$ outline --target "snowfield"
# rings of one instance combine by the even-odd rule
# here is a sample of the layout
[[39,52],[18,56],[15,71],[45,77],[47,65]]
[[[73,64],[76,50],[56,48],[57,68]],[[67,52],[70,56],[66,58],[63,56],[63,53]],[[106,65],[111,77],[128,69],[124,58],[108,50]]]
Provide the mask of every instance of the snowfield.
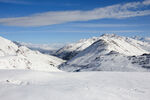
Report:
[[10,70],[2,70],[1,68],[0,73],[0,100],[149,100],[150,98],[150,73],[146,72],[81,72],[77,73],[57,72],[42,72],[26,70],[16,70],[18,69]]

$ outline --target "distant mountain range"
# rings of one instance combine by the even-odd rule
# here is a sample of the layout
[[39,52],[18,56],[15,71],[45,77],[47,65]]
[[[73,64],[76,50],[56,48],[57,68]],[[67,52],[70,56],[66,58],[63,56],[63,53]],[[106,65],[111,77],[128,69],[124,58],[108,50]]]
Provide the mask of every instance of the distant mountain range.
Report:
[[59,43],[47,44],[38,44],[28,43],[16,41],[13,41],[16,45],[21,46],[25,46],[32,50],[42,52],[40,53],[52,55],[56,53],[55,52],[59,49],[65,45],[63,43]]
[[138,40],[145,42],[149,42],[150,44],[150,37],[145,37],[135,36],[131,38]]

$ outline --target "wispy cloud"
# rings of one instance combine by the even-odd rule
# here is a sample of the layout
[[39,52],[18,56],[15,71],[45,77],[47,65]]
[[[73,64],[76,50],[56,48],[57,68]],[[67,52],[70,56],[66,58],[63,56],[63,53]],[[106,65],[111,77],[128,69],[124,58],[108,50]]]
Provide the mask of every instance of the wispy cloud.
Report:
[[142,2],[134,2],[123,4],[118,4],[101,8],[97,8],[92,10],[86,11],[79,11],[81,10],[73,11],[66,11],[48,12],[35,14],[28,16],[23,17],[9,18],[0,18],[0,24],[14,26],[27,26],[25,27],[32,26],[43,26],[56,24],[60,24],[68,22],[81,21],[97,20],[98,19],[110,18],[119,19],[132,17],[141,16],[150,15],[150,10],[140,10],[136,8],[141,8],[147,6],[149,6],[150,4],[149,2],[150,0],[146,0]]
[[21,0],[0,0],[0,2],[5,3],[20,4],[29,4],[31,3]]
[[150,4],[150,0],[145,0],[143,3],[143,4],[148,5]]
[[36,31],[32,30],[30,31],[15,31],[9,32],[11,31],[5,32],[0,32],[0,34],[11,34],[16,33],[14,34],[18,33],[16,34],[25,33],[36,33],[34,34],[41,33],[46,33],[44,32],[48,33],[46,32],[53,33],[83,33],[81,34],[87,33],[85,34],[90,33],[135,33],[133,32],[140,33],[144,33],[147,31],[143,30],[34,30]]
[[78,23],[76,24],[71,25],[69,26],[78,27],[83,27],[92,28],[95,27],[93,28],[98,27],[134,27],[141,26],[150,25],[148,24],[102,24],[88,23]]

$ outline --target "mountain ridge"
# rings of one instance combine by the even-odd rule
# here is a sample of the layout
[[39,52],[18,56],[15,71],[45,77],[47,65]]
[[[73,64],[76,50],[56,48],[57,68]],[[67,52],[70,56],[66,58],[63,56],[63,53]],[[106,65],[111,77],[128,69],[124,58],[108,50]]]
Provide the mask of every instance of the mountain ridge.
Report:
[[[72,43],[65,46],[56,51],[55,57],[56,56],[66,60],[69,60],[85,49],[91,45],[95,42],[99,40],[100,39],[104,39],[104,36],[106,41],[106,38],[108,42],[109,40],[109,38],[117,37],[115,38],[119,40],[120,38],[120,36],[118,36],[114,34],[104,34],[99,37],[95,37],[87,39],[82,39],[75,43]],[[137,51],[138,51],[138,53],[142,52],[140,51],[147,53],[146,52],[146,51],[150,51],[150,47],[146,48],[145,49],[145,45],[149,45],[148,42],[142,43],[144,42],[137,39],[126,37],[121,37],[122,38],[126,41],[125,43],[128,44],[126,43],[127,41],[129,46],[132,47],[131,49],[141,49],[141,51],[140,50],[135,50]],[[136,53],[130,52],[132,53],[128,53],[128,55],[132,55],[133,54],[137,55],[137,53]],[[136,48],[136,46],[132,46],[130,45],[135,45],[135,44],[139,44]],[[130,44],[129,42],[131,42],[132,40],[133,44]],[[138,48],[139,46],[140,45],[142,46],[139,48]],[[113,40],[112,43],[113,41],[115,45],[115,43]],[[134,39],[134,43],[133,41]],[[133,51],[134,51],[134,50],[131,50]]]
[[[74,57],[70,60],[58,67],[62,70],[69,71],[148,71],[150,67],[149,63],[150,61],[149,57],[150,51],[150,46],[148,43],[136,40],[131,38],[118,36],[114,34],[108,35],[110,34],[106,34],[99,37],[99,40],[95,42],[84,50],[79,53]],[[138,62],[139,59],[139,62],[144,62],[148,63],[148,66],[146,68],[142,67],[146,65],[143,63],[141,66]],[[148,54],[143,56],[142,61],[141,61],[139,56],[141,56],[144,54]],[[131,60],[135,60],[136,59],[137,61],[137,63],[135,63]],[[135,59],[131,59],[135,56],[136,57]],[[148,59],[144,59],[144,57],[146,58]]]

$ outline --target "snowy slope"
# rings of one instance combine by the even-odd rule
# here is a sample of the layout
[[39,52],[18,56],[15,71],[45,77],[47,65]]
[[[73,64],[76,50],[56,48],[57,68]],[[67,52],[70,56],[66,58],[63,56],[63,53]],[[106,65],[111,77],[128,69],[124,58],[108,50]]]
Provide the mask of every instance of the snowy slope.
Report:
[[0,56],[14,55],[15,55],[18,48],[19,47],[12,42],[4,38],[0,37]]
[[[141,57],[136,58],[137,63],[133,63],[135,62],[134,60],[136,59],[132,59],[132,56],[141,56],[141,55],[146,53],[149,54],[150,49],[150,45],[148,43],[140,41],[125,37],[121,37],[113,34],[106,34],[99,37],[99,40],[95,42],[90,46],[78,54],[70,60],[67,62],[61,65],[59,68],[66,71],[149,71],[150,65],[149,66],[150,60],[149,55],[145,55],[146,56],[141,59]],[[139,63],[142,62],[146,62],[146,64],[144,63]],[[144,68],[145,65],[148,68]],[[137,60],[138,58],[142,60]]]
[[59,73],[50,73],[34,71],[16,70],[0,70],[0,99],[3,100],[149,100],[150,96],[150,73],[142,72],[98,72],[66,73],[65,72]]
[[30,69],[34,70],[49,71],[61,71],[56,67],[63,62],[64,62],[64,61],[56,57],[42,54],[37,51],[33,51],[24,46],[20,46],[20,47],[15,44],[12,42],[8,40],[1,37],[0,38],[0,46],[1,44],[0,49],[0,69]]
[[69,60],[81,51],[88,47],[96,41],[98,40],[98,37],[92,37],[94,38],[86,39],[82,39],[76,43],[69,44],[58,50],[55,54],[56,56],[66,60]]

